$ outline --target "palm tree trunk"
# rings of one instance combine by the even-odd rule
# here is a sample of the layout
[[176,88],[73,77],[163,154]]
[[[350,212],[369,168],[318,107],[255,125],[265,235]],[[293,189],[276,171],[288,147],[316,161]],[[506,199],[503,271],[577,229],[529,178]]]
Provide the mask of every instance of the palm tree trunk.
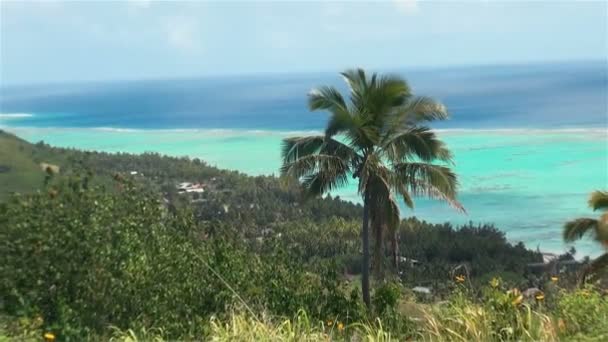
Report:
[[376,279],[382,279],[383,255],[383,230],[385,228],[380,219],[377,217],[371,220],[373,229],[374,237],[374,251],[373,258],[374,256],[373,264],[373,268]]
[[398,261],[399,263],[398,256],[398,230],[396,229],[393,233],[392,231],[391,242],[392,262],[393,268],[396,273],[398,273]]
[[368,309],[371,307],[370,292],[369,265],[370,264],[369,241],[369,195],[366,190],[364,196],[364,201],[362,231],[363,256],[362,267],[362,293],[364,302]]

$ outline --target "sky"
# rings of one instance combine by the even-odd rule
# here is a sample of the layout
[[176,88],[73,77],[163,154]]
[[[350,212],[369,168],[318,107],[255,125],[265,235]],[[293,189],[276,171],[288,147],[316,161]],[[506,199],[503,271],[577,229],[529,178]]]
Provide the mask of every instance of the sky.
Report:
[[214,75],[335,71],[354,66],[385,69],[449,67],[459,65],[545,63],[559,61],[608,60],[608,1],[451,1],[299,2],[293,1],[271,2],[250,1],[194,2],[128,1],[47,1],[43,2],[0,0],[0,85],[109,80],[194,77]]

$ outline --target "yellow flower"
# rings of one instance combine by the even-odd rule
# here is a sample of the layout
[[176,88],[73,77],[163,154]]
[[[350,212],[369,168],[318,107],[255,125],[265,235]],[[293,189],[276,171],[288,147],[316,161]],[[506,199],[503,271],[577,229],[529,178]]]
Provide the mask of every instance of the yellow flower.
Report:
[[520,293],[519,289],[515,288],[512,289],[508,291],[507,290],[507,294],[510,294],[516,296],[520,294]]
[[523,295],[519,294],[521,295],[519,295],[513,299],[512,303],[514,304],[512,305],[520,305],[523,301]]
[[341,322],[340,321],[337,325],[337,327],[339,331],[343,331],[344,329],[344,324]]
[[556,283],[559,279],[557,276],[552,276],[551,279],[552,282]]
[[522,303],[523,301],[523,296],[519,290],[520,289],[514,288],[509,291],[506,293],[513,297],[512,304],[514,305],[518,305]]
[[543,292],[538,292],[535,296],[536,300],[541,301],[542,301],[546,298],[545,297]]
[[497,288],[500,284],[500,280],[498,278],[494,277],[490,282],[490,286],[493,288]]
[[464,275],[459,275],[455,277],[455,281],[458,283],[463,283],[465,280],[466,279]]
[[48,332],[44,334],[44,338],[46,342],[47,341],[50,342],[55,340],[55,335],[52,333]]
[[327,323],[328,326],[332,326],[333,325],[333,321],[332,320],[328,320]]

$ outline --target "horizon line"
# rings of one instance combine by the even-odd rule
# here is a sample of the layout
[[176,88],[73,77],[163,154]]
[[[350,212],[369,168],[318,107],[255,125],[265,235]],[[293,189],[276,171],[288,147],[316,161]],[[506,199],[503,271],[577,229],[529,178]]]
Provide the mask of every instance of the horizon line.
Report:
[[[181,75],[161,77],[157,76],[137,78],[120,78],[114,79],[45,81],[37,83],[27,82],[21,82],[5,83],[0,81],[0,89],[43,86],[50,85],[62,85],[103,84],[137,82],[171,81],[186,80],[193,80],[246,77],[283,76],[290,75],[299,76],[314,75],[337,74],[345,69],[361,67],[361,66],[353,66],[349,67],[336,68],[335,70],[324,69],[304,71],[287,71],[283,70],[271,71],[259,71],[227,73],[212,73],[193,75]],[[407,72],[425,72],[460,69],[468,69],[478,67],[486,68],[501,67],[551,66],[585,64],[583,63],[603,64],[608,72],[608,56],[601,58],[571,59],[561,60],[533,61],[494,62],[484,63],[470,63],[439,65],[397,66],[388,66],[380,67],[376,66],[362,67],[367,70],[386,73]]]

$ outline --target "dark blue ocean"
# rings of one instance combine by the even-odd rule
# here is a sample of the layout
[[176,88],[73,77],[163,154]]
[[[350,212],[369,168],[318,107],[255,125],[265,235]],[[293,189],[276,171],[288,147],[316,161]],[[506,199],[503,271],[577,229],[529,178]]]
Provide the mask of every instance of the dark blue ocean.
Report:
[[[0,112],[6,124],[11,113],[34,114],[29,117],[11,117],[10,125],[41,127],[100,127],[161,129],[182,128],[214,128],[282,130],[303,130],[322,129],[327,115],[308,112],[306,104],[306,94],[315,86],[331,84],[346,90],[340,75],[336,72],[332,73],[201,78],[170,80],[129,81],[99,83],[55,84],[0,87]],[[523,128],[608,127],[608,67],[605,61],[541,65],[488,66],[396,71],[408,80],[415,94],[435,97],[447,105],[452,115],[452,120],[435,125],[439,128]]]

